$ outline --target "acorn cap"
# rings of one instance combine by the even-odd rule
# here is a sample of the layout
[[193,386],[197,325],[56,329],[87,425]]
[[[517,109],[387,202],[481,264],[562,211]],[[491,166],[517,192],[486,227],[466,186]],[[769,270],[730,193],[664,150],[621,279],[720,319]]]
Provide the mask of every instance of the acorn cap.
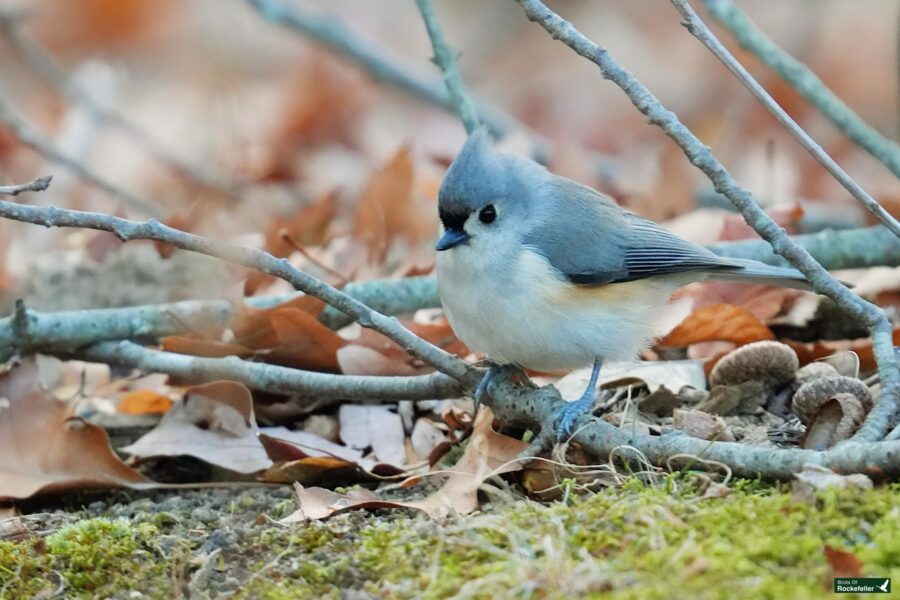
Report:
[[787,345],[774,341],[759,341],[742,346],[725,355],[714,367],[709,378],[710,386],[723,385],[733,385],[753,380],[763,381],[767,386],[774,387],[792,381],[799,366],[799,361],[795,351]]
[[872,398],[869,388],[860,380],[844,376],[834,376],[814,380],[802,385],[793,396],[791,409],[793,413],[799,417],[804,424],[810,425],[824,404],[839,394],[853,394],[867,415],[872,406]]
[[796,381],[801,385],[819,379],[840,376],[839,371],[832,365],[826,362],[816,361],[803,366],[796,373]]
[[824,403],[819,409],[808,428],[802,442],[802,447],[806,449],[823,450],[830,448],[840,441],[848,439],[857,431],[862,424],[868,412],[861,401],[853,394],[847,393],[838,393]]

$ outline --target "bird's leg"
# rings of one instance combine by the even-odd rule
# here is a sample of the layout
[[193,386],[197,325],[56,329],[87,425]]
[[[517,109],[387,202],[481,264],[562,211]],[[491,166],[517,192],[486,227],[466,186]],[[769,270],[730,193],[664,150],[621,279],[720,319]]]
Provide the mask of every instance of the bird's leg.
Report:
[[553,421],[555,426],[557,440],[560,441],[568,437],[572,432],[572,427],[577,419],[584,414],[590,412],[594,405],[597,382],[602,362],[601,358],[596,358],[594,362],[588,385],[581,397],[574,401],[566,402],[555,412]]
[[508,373],[521,373],[524,377],[524,371],[519,365],[513,364],[492,364],[482,378],[474,390],[473,397],[475,403],[474,412],[477,415],[478,410],[487,392],[488,386],[499,376]]

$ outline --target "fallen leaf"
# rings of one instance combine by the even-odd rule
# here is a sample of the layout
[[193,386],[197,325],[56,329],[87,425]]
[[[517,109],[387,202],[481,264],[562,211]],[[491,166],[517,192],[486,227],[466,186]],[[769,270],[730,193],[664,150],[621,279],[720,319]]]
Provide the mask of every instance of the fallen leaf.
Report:
[[[374,460],[364,459],[361,452],[332,442],[310,432],[290,430],[284,427],[257,427],[250,391],[244,385],[231,381],[218,381],[188,389],[182,402],[176,403],[155,428],[135,442],[121,450],[141,459],[163,456],[191,456],[229,470],[246,474],[265,471],[273,467],[273,455],[279,460],[293,460],[297,458],[331,458],[341,461],[340,465],[362,470],[367,473],[376,472],[381,465]],[[393,475],[400,469],[388,464],[383,470]]]
[[837,578],[858,578],[863,576],[863,562],[852,552],[837,548],[826,544],[823,547],[823,552],[831,571],[831,575],[828,579]]
[[117,407],[118,412],[125,414],[139,415],[148,414],[165,414],[172,406],[172,402],[167,395],[151,390],[143,389],[133,391],[128,393],[121,398]]
[[[279,217],[269,224],[265,234],[265,250],[274,256],[281,258],[289,257],[295,250],[294,244],[285,239],[283,233],[302,246],[321,245],[325,240],[331,223],[337,214],[337,194],[332,191],[298,211],[293,217]],[[246,277],[244,290],[246,295],[252,295],[265,283],[274,280],[274,277],[254,270]]]
[[405,464],[405,433],[400,415],[385,406],[342,404],[339,410],[340,438],[349,447],[361,450],[371,447],[374,454],[381,462],[396,465]]
[[873,488],[873,481],[863,474],[841,475],[825,467],[812,464],[805,464],[800,472],[795,474],[795,487],[808,490],[819,490],[831,488],[858,488],[862,490]]
[[267,362],[300,369],[334,372],[341,370],[336,352],[348,343],[336,333],[318,321],[314,314],[295,308],[281,308],[269,314],[269,320],[278,342],[266,353]]
[[47,492],[98,487],[118,487],[152,483],[148,479],[122,462],[109,445],[109,438],[103,429],[78,418],[69,417],[69,408],[41,387],[37,369],[33,360],[29,359],[0,376],[0,499],[20,499]]
[[336,357],[341,373],[348,375],[395,376],[408,376],[421,374],[429,369],[413,366],[408,358],[389,357],[371,348],[355,344],[349,344],[336,351]]
[[265,309],[258,309],[245,305],[241,305],[236,309],[231,328],[234,334],[235,342],[254,350],[264,350],[276,347],[280,343],[271,318],[275,313],[282,310],[293,309],[299,310],[317,317],[324,307],[324,302],[312,296],[304,295],[299,295],[287,301]]
[[[296,487],[300,508],[281,521],[287,523],[323,519],[347,510],[381,508],[412,508],[420,510],[434,518],[442,518],[452,513],[464,515],[476,509],[478,505],[477,492],[484,480],[494,475],[521,470],[522,464],[515,459],[527,446],[526,442],[497,433],[492,429],[493,415],[489,408],[484,407],[479,413],[473,428],[473,432],[463,455],[445,478],[441,488],[421,500],[401,502],[388,501],[367,490],[353,490],[345,495],[318,488]],[[436,474],[422,476],[430,477]]]
[[426,206],[417,202],[414,193],[413,165],[409,147],[403,147],[394,156],[389,163],[372,175],[361,195],[354,220],[353,234],[368,243],[372,260],[380,264],[384,261],[392,244],[402,238],[414,246],[432,237],[437,231],[437,212],[433,206]]
[[[611,362],[603,364],[598,381],[598,387],[611,389],[632,383],[646,386],[649,392],[653,393],[663,387],[675,393],[686,387],[697,389],[706,389],[706,377],[703,362],[698,360],[681,360],[675,361],[641,362]],[[554,384],[564,397],[576,397],[584,391],[590,376],[591,368],[575,370]]]
[[410,435],[410,439],[413,450],[420,459],[424,460],[429,458],[436,447],[446,440],[446,433],[426,417],[417,419]]
[[[797,354],[801,365],[849,352],[855,353],[859,371],[866,372],[875,370],[877,366],[873,352],[871,338],[861,338],[854,340],[825,340],[807,343],[786,339],[780,340],[792,348]],[[841,358],[834,361],[843,363],[846,359],[847,364],[840,364],[841,369],[850,369],[853,363],[850,358]],[[893,333],[893,343],[895,347],[900,345],[900,328],[896,328]]]
[[684,321],[659,342],[659,346],[679,347],[707,341],[726,341],[741,345],[756,341],[774,339],[774,335],[765,324],[746,308],[725,304],[713,304],[696,310]]

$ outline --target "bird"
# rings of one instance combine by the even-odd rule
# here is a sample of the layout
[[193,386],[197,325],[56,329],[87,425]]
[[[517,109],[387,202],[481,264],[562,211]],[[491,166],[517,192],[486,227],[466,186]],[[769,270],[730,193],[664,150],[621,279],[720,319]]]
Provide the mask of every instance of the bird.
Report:
[[721,257],[616,204],[612,199],[584,185],[555,174],[530,159],[496,152],[483,126],[470,135],[444,175],[438,191],[438,210],[443,232],[437,241],[435,265],[439,295],[445,316],[456,336],[472,350],[484,354],[492,365],[473,393],[477,403],[492,379],[508,368],[550,372],[593,366],[587,387],[578,399],[564,403],[553,415],[558,440],[570,435],[575,420],[592,409],[600,370],[605,361],[633,360],[658,334],[659,321],[676,289],[698,280],[713,279],[811,289],[803,274],[791,268],[771,266],[757,261]]

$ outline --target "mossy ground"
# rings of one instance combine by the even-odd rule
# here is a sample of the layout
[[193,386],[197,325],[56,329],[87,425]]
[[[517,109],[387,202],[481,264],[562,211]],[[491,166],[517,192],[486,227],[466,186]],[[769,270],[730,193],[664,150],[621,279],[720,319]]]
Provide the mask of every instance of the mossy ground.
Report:
[[63,597],[154,597],[333,598],[347,597],[440,598],[451,596],[485,598],[829,598],[831,573],[823,551],[825,545],[851,551],[863,562],[865,575],[900,577],[900,484],[868,491],[830,490],[801,501],[786,488],[738,482],[731,496],[701,500],[691,489],[672,480],[662,487],[646,487],[636,481],[620,488],[560,503],[542,504],[521,500],[488,504],[482,513],[438,523],[415,513],[388,511],[343,513],[327,521],[286,527],[271,521],[293,511],[293,502],[287,489],[207,490],[146,496],[138,499],[121,494],[68,513],[61,520],[70,522],[24,539],[0,542],[0,597],[16,598],[60,590]]

